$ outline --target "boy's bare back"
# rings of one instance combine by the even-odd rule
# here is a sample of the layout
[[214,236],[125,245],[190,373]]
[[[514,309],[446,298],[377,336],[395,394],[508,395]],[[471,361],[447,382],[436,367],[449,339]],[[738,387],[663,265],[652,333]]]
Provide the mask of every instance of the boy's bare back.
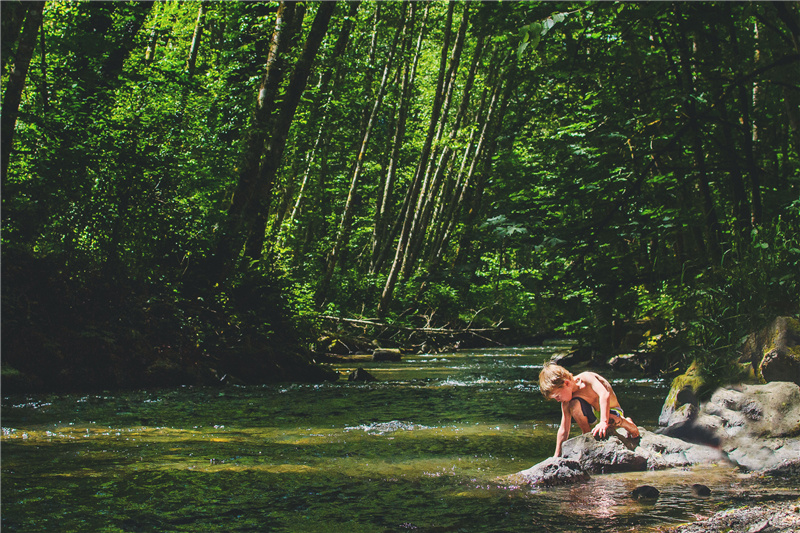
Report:
[[614,408],[620,407],[617,397],[608,381],[602,376],[594,372],[586,371],[575,376],[575,381],[580,386],[573,396],[584,398],[595,409],[600,410],[600,405],[599,396],[596,390],[597,385],[608,391],[609,407]]

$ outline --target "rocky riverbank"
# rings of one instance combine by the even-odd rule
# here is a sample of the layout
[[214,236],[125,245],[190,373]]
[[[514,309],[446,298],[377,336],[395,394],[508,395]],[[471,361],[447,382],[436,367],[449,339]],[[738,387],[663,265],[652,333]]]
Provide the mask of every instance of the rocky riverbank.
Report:
[[[728,531],[760,533],[800,530],[800,491],[770,491],[772,482],[780,478],[785,486],[798,486],[800,482],[800,385],[788,382],[772,382],[761,385],[741,385],[719,389],[703,405],[686,404],[672,413],[666,426],[652,432],[640,427],[640,437],[632,439],[622,430],[617,430],[605,439],[600,440],[587,433],[564,442],[562,457],[551,457],[527,469],[507,477],[505,481],[512,484],[544,487],[583,483],[593,476],[617,472],[639,472],[687,467],[704,464],[727,465],[754,478],[765,489],[757,494],[736,495],[730,508],[692,524],[659,531],[699,532],[704,531]],[[658,487],[642,486],[632,491],[630,498],[658,500]]]

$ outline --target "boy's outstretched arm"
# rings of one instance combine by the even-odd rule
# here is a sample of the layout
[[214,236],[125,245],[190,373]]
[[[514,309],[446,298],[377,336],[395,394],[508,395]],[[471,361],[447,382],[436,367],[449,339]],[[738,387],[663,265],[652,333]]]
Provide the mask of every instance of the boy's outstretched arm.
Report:
[[569,410],[568,402],[561,402],[562,416],[560,425],[557,434],[556,448],[555,449],[554,457],[561,457],[562,445],[569,437],[572,416]]
[[600,415],[600,421],[592,430],[592,435],[602,438],[606,436],[609,425],[610,411],[610,398],[611,396],[610,385],[602,379],[593,376],[589,383],[592,388],[598,396]]

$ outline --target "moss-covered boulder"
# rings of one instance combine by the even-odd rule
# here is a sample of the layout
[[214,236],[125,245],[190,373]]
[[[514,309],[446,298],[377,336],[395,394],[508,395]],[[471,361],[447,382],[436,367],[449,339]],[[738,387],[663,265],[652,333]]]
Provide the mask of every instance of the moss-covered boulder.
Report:
[[740,362],[749,363],[760,380],[764,382],[779,381],[789,381],[800,385],[800,320],[790,317],[778,317],[770,325],[758,332],[750,335],[743,346]]
[[659,418],[659,426],[668,426],[670,418],[678,409],[687,404],[699,407],[699,395],[701,390],[705,385],[705,380],[702,373],[700,364],[695,360],[686,371],[685,373],[674,378],[671,387],[661,411]]

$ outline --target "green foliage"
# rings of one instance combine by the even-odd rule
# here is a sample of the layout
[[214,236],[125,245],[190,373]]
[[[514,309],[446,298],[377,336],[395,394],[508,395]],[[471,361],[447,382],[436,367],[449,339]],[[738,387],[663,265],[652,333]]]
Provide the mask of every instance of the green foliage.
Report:
[[[611,353],[619,348],[619,335],[638,321],[656,317],[686,350],[675,356],[682,364],[695,357],[720,370],[734,356],[740,337],[776,315],[800,311],[796,273],[800,268],[800,161],[785,104],[798,68],[786,62],[784,38],[791,30],[772,4],[586,3],[577,8],[525,2],[439,3],[364,2],[350,19],[351,3],[338,4],[287,137],[287,148],[274,182],[261,184],[257,202],[266,218],[263,256],[243,259],[223,275],[209,266],[227,239],[226,228],[260,81],[265,74],[277,3],[208,2],[196,70],[185,68],[201,2],[47,2],[42,27],[45,52],[37,45],[22,101],[2,201],[4,262],[20,260],[59,295],[84,294],[95,302],[117,285],[132,291],[130,320],[154,346],[172,346],[177,358],[218,351],[235,361],[240,346],[257,361],[259,354],[298,351],[313,338],[319,313],[374,317],[395,261],[416,254],[401,270],[386,319],[414,326],[510,327],[521,337],[545,332],[572,335]],[[442,58],[451,59],[461,21],[469,22],[449,95],[442,95],[442,122],[430,125]],[[277,116],[319,4],[309,3],[297,40],[285,54],[273,116]],[[104,344],[144,345],[92,314],[97,323],[66,321],[76,338]],[[327,288],[323,286],[358,156],[363,170],[352,204],[352,223]],[[35,284],[25,282],[4,301],[4,325],[25,326],[24,311]],[[405,25],[364,153],[359,153],[394,34]],[[6,87],[16,42],[4,33],[19,17],[3,6],[3,83]],[[423,206],[431,208],[408,244],[397,241]],[[38,346],[56,358],[58,341],[35,332]],[[26,275],[23,268],[10,268],[3,284],[11,287]],[[448,9],[454,14],[448,48],[442,53]],[[125,321],[124,305],[117,303],[108,314]],[[26,325],[45,329],[41,315]],[[155,312],[161,326],[139,315]],[[147,15],[133,39],[128,31]],[[172,330],[180,341],[165,343]],[[430,139],[430,156],[421,160]]]
[[520,43],[517,50],[517,55],[520,59],[527,49],[536,50],[540,42],[541,38],[545,36],[556,24],[562,22],[566,17],[568,13],[558,13],[547,18],[542,21],[530,23],[520,28]]

